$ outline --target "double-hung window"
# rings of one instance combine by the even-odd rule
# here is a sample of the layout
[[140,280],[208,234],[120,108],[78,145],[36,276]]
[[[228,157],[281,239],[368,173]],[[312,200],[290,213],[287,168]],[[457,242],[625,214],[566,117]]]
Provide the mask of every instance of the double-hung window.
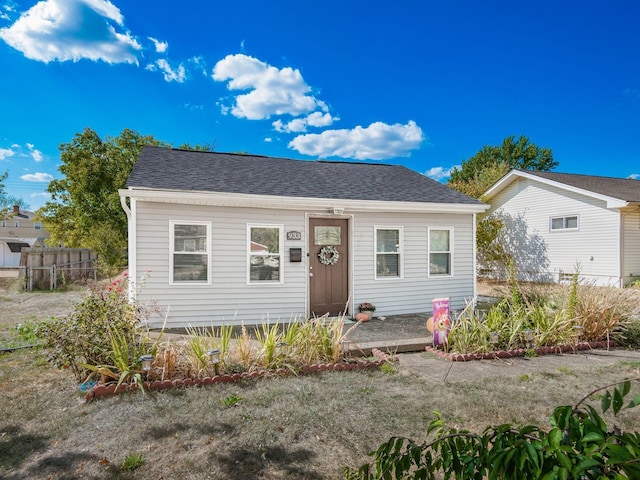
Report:
[[402,274],[402,228],[398,227],[375,227],[375,244],[376,278],[400,278]]
[[211,226],[210,222],[185,222],[171,221],[170,226],[170,267],[171,283],[189,283],[210,284],[210,250]]
[[563,230],[577,230],[579,226],[577,214],[572,216],[556,217],[550,217],[550,231]]
[[248,256],[248,283],[282,283],[283,279],[282,268],[283,246],[283,227],[270,225],[248,225],[248,244],[247,248]]
[[433,228],[429,227],[428,230],[429,269],[428,276],[453,276],[453,228]]

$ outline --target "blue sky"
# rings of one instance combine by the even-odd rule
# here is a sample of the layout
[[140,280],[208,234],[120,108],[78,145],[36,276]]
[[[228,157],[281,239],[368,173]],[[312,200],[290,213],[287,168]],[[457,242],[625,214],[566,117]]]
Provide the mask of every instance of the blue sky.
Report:
[[217,151],[238,151],[308,160],[320,158],[400,164],[445,182],[447,172],[486,145],[499,144],[507,135],[525,135],[538,145],[552,148],[561,172],[636,178],[640,173],[640,5],[636,0],[584,1],[412,1],[246,1],[242,2],[139,0],[0,0],[0,172],[10,171],[4,186],[9,194],[23,198],[35,210],[45,202],[47,181],[59,177],[59,146],[89,126],[102,137],[117,135],[126,127],[171,143],[212,144]]

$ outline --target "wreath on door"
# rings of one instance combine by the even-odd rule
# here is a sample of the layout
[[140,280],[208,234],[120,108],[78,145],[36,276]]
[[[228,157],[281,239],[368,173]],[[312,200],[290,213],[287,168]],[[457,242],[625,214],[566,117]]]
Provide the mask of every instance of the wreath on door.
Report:
[[337,249],[333,246],[329,245],[330,246],[324,246],[320,251],[318,255],[320,263],[327,266],[334,265],[339,261],[340,255]]

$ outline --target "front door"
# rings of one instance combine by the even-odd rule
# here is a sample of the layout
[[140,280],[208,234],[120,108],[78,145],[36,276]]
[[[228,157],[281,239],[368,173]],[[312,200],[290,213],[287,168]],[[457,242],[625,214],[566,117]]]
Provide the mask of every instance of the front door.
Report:
[[309,224],[309,260],[310,314],[320,316],[325,314],[336,315],[346,311],[349,294],[349,260],[348,219],[311,218]]

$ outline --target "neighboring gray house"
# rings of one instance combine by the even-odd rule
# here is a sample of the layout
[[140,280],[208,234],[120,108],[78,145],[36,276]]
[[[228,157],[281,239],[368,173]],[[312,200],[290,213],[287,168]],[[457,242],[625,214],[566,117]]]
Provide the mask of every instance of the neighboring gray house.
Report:
[[168,326],[285,322],[322,314],[355,313],[360,302],[373,302],[378,316],[431,311],[432,298],[451,297],[452,308],[461,308],[475,293],[475,216],[489,207],[405,167],[381,164],[325,161],[303,161],[261,156],[176,150],[156,147],[144,147],[124,189],[119,192],[129,220],[129,273],[140,285],[139,299],[153,299],[168,307]]
[[515,255],[522,277],[530,280],[547,281],[557,281],[568,280],[578,267],[582,278],[599,285],[622,286],[640,276],[640,181],[627,179],[547,172],[513,170],[490,188],[482,198],[491,205],[489,213],[502,216],[505,222],[507,244],[511,253]]

